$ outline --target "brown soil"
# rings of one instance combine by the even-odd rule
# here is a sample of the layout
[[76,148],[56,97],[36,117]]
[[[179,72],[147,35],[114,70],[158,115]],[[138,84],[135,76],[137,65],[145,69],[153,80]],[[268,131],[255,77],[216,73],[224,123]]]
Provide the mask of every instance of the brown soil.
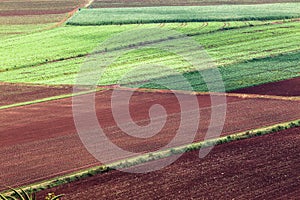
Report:
[[0,9],[1,11],[0,16],[16,16],[35,15],[39,15],[58,14],[67,13],[87,3],[87,0],[70,0],[66,1],[62,0],[48,0],[44,1],[40,0],[21,0],[17,1],[3,0],[5,1],[1,1]]
[[154,0],[145,0],[141,1],[133,0],[113,0],[107,1],[99,0],[95,0],[91,5],[90,7],[94,8],[101,7],[134,7],[155,6],[198,6],[213,5],[234,4],[254,4],[273,3],[294,2],[299,2],[299,0],[261,0],[263,1],[257,0],[183,0],[185,1],[179,0],[166,0],[162,1]]
[[300,77],[298,77],[292,79],[269,83],[261,85],[251,87],[237,90],[232,92],[235,92],[233,93],[253,94],[271,95],[286,96],[300,96]]
[[7,83],[0,83],[0,106],[6,105],[23,102],[37,100],[35,99],[40,99],[64,94],[68,94],[72,93],[72,87],[70,86],[59,86],[55,87],[38,85],[39,86],[30,85],[26,85]]
[[205,158],[199,160],[198,151],[186,153],[173,164],[161,170],[145,174],[133,174],[116,171],[98,175],[92,177],[38,193],[38,197],[42,198],[46,194],[51,191],[57,194],[65,194],[64,199],[80,199],[84,200],[99,199],[231,199],[298,199],[300,195],[300,164],[299,160],[300,148],[300,127],[275,133],[259,137],[229,143],[216,146]]
[[[14,187],[30,183],[63,174],[93,165],[100,164],[86,150],[76,133],[72,112],[72,103],[70,98],[59,100],[2,110],[0,110],[0,134],[1,138],[0,143],[1,164],[0,169],[0,185],[10,185]],[[178,128],[180,120],[180,111],[178,103],[174,95],[166,93],[136,92],[131,100],[130,106],[132,118],[140,125],[146,125],[149,121],[149,116],[148,111],[150,106],[156,104],[161,104],[166,108],[168,115],[166,125],[159,134],[148,139],[139,139],[131,137],[121,131],[116,125],[112,117],[111,108],[111,91],[99,92],[96,96],[96,109],[100,124],[107,136],[118,146],[134,152],[146,152],[156,150],[165,145],[173,138],[175,133]],[[288,101],[264,99],[252,99],[233,97],[227,97],[228,104],[227,115],[224,128],[222,134],[224,135],[244,130],[256,128],[263,126],[290,120],[298,119],[300,111],[299,102],[295,101]],[[201,109],[200,114],[201,120],[195,141],[202,140],[210,122],[210,98],[206,95],[198,95],[199,104]],[[191,124],[185,123],[185,132],[191,135],[190,128]],[[112,161],[123,158],[111,155]],[[125,106],[121,102],[117,107],[120,109]],[[129,91],[119,91],[121,96]],[[110,155],[112,153],[104,150],[103,153]],[[179,145],[183,143],[179,142],[174,145]],[[183,98],[188,95],[181,94]],[[5,188],[0,186],[0,190]]]

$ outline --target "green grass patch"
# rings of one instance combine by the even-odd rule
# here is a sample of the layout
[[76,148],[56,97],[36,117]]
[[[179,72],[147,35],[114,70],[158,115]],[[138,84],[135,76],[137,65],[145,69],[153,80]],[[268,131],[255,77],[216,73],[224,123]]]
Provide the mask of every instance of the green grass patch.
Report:
[[236,21],[243,20],[241,21],[254,20],[270,20],[296,18],[300,16],[300,3],[284,3],[280,4],[247,5],[230,5],[208,6],[195,6],[173,7],[174,6],[159,7],[123,8],[109,8],[87,9],[82,9],[66,23],[72,25],[97,25],[120,24],[158,23],[183,22],[194,22],[217,21]]

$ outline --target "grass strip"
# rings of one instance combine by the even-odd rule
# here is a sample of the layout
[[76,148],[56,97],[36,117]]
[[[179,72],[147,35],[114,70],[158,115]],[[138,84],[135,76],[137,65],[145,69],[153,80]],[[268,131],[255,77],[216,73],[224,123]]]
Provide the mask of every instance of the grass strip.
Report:
[[102,88],[98,88],[95,90],[86,91],[75,93],[73,93],[60,95],[44,98],[30,101],[22,102],[8,105],[0,106],[0,110],[2,110],[17,107],[29,105],[34,104],[41,103],[49,101],[57,100],[71,97],[75,96],[82,95],[94,92],[102,91],[108,89]]
[[[103,173],[113,170],[132,167],[144,163],[165,158],[169,157],[173,155],[180,154],[196,150],[203,148],[239,140],[245,139],[268,134],[296,127],[300,127],[300,119],[297,120],[281,123],[270,126],[252,130],[245,131],[230,135],[208,140],[190,144],[172,148],[156,152],[150,153],[145,154],[131,158],[118,161],[107,165],[103,165],[90,168],[54,178],[22,187],[22,189],[29,193],[36,192],[47,189],[55,187],[72,182]],[[6,191],[1,194],[6,195],[10,195],[14,192],[10,191]]]

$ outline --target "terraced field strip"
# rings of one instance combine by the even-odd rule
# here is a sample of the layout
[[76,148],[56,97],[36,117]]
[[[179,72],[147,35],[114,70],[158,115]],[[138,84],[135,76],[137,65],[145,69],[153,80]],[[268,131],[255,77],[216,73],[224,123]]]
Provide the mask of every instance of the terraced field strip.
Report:
[[[273,82],[296,77],[299,77],[300,67],[299,63],[300,53],[296,52],[278,56],[276,57],[271,57],[260,59],[256,59],[246,62],[218,68],[223,80],[219,80],[217,76],[211,76],[209,80],[204,80],[200,73],[210,73],[210,69],[201,71],[183,72],[178,75],[170,75],[166,74],[162,78],[157,78],[146,76],[144,71],[138,72],[135,73],[139,75],[138,77],[144,77],[139,79],[135,77],[131,79],[126,79],[127,83],[125,81],[119,82],[122,86],[135,88],[139,87],[160,89],[164,89],[166,84],[170,89],[177,90],[190,90],[182,81],[182,77],[186,78],[185,82],[188,82],[193,89],[193,91],[208,91],[207,84],[208,82],[214,86],[213,91],[220,91],[224,83],[226,91],[233,91],[241,88],[245,88],[266,83],[267,82]],[[137,80],[137,84],[133,82]],[[164,73],[158,73],[161,75]]]
[[300,77],[298,77],[296,78],[290,79],[276,82],[264,84],[263,85],[255,86],[238,90],[232,92],[235,92],[233,93],[252,94],[273,95],[282,96],[300,96]]
[[51,101],[63,99],[73,97],[79,95],[81,95],[91,93],[97,91],[102,91],[107,89],[102,88],[98,88],[98,89],[91,91],[87,91],[75,93],[72,93],[60,95],[47,97],[45,98],[37,99],[29,101],[22,102],[16,103],[5,105],[0,106],[0,110],[2,110],[17,107],[25,106],[33,104],[41,103]]
[[48,0],[44,1],[40,0],[33,0],[29,1],[23,0],[12,1],[6,0],[2,0],[0,7],[0,38],[3,39],[18,37],[22,35],[38,32],[53,28],[58,26],[65,22],[71,15],[81,7],[82,7],[88,2],[85,0],[68,0],[70,1],[56,0],[52,1]]
[[235,93],[234,92],[228,93],[208,92],[198,92],[179,90],[173,90],[175,91],[161,89],[141,88],[136,88],[118,87],[120,88],[115,88],[115,90],[133,91],[144,92],[148,92],[152,93],[152,92],[156,93],[169,94],[175,93],[176,94],[198,95],[204,95],[221,96],[225,95],[229,97],[238,97],[244,99],[267,99],[274,100],[293,101],[300,101],[300,96],[287,96],[269,95],[259,94],[255,94],[255,89],[252,89],[253,94]]
[[[100,163],[88,153],[78,136],[73,117],[71,97],[58,100],[0,110],[0,145],[1,163],[6,163],[0,166],[0,185],[9,185],[13,187],[29,184],[73,172],[88,166],[100,165]],[[163,106],[167,112],[166,124],[158,134],[148,139],[143,139],[131,137],[122,131],[117,125],[112,114],[111,103],[112,90],[97,92],[95,110],[100,124],[107,137],[119,147],[129,151],[143,154],[159,150],[171,141],[180,125],[181,117],[180,106],[174,94],[135,92],[130,101],[130,113],[133,119],[138,125],[150,124],[149,111],[152,105],[159,104]],[[264,99],[248,99],[236,97],[227,97],[227,114],[221,137],[244,131],[288,121],[299,119],[300,108],[298,101],[288,101]],[[210,95],[197,95],[200,111],[200,122],[194,142],[203,141],[205,134],[210,123],[211,107]],[[113,155],[111,151],[103,150],[104,154],[112,158],[111,162],[121,160],[126,158]],[[191,130],[193,122],[188,121],[184,126],[187,134],[194,134]],[[121,96],[127,95],[129,91],[115,91]],[[115,109],[125,108],[121,101]],[[180,141],[173,146],[186,145]],[[181,94],[183,99],[188,94]],[[82,95],[88,98],[90,94]],[[212,135],[206,138],[213,139]]]
[[[297,52],[299,49],[298,41],[300,24],[297,22],[282,22],[276,23],[266,22],[265,26],[259,23],[252,26],[248,25],[239,29],[222,30],[223,23],[219,22],[210,23],[204,28],[198,28],[203,26],[203,23],[190,23],[184,27],[178,26],[178,24],[168,24],[163,28],[177,30],[183,33],[193,35],[198,31],[199,35],[191,37],[204,46],[208,53],[216,62],[220,69],[228,83],[226,86],[227,91],[237,89],[240,87],[246,87],[271,81],[276,81],[291,78],[298,75],[298,63],[299,55]],[[72,85],[81,65],[85,60],[87,55],[98,45],[110,37],[123,31],[138,29],[158,27],[156,25],[144,25],[142,28],[135,25],[111,26],[106,29],[99,27],[78,27],[70,26],[62,27],[42,33],[33,34],[22,38],[22,42],[13,38],[6,40],[1,44],[4,48],[0,51],[3,59],[0,62],[1,69],[0,80],[10,82],[17,82],[47,84],[68,84]],[[150,49],[142,51],[135,51],[128,54],[121,58],[109,69],[101,80],[100,85],[109,85],[116,84],[122,75],[141,63],[158,63],[173,67],[181,73],[185,73],[188,78],[195,82],[195,90],[198,91],[206,91],[200,80],[196,81],[194,74],[189,72],[190,66],[183,62],[175,55],[160,51]],[[152,72],[147,74],[153,76],[148,78],[152,79],[168,75],[170,75]],[[232,27],[236,27],[245,26],[244,22],[232,23]],[[130,81],[142,81],[143,74]],[[271,68],[272,61],[273,59],[279,62]],[[277,56],[292,51],[296,51],[296,53]],[[13,51],[16,56],[14,59],[10,56]],[[180,83],[178,87],[174,84],[176,89],[180,89]],[[32,49],[31,46],[40,47]],[[44,43],[37,42],[45,40]]]
[[299,0],[262,0],[264,1],[258,0],[184,0],[186,1],[178,0],[167,0],[161,1],[145,0],[141,1],[131,0],[112,0],[108,1],[98,0],[94,0],[92,4],[89,6],[90,8],[115,7],[136,7],[157,6],[196,6],[217,5],[224,5],[229,4],[227,5],[235,4],[233,5],[240,4],[258,4],[275,3],[279,3],[300,2]]
[[[170,157],[174,155],[192,151],[216,145],[235,141],[254,137],[268,134],[300,126],[300,120],[296,120],[294,121],[277,124],[270,126],[249,131],[233,134],[226,136],[214,139],[212,139],[196,143],[186,145],[156,152],[153,152],[149,154],[144,154],[139,156],[118,161],[110,164],[94,167],[80,171],[69,174],[64,176],[58,177],[48,180],[22,187],[25,190],[37,192],[38,191],[55,187],[85,178],[117,169],[134,167],[135,166],[149,162]],[[6,195],[11,193],[10,191],[2,193]]]
[[50,86],[40,85],[24,84],[6,83],[0,82],[0,107],[18,103],[33,101],[37,99],[41,99],[50,97],[55,96],[64,95],[72,93],[72,86],[66,86],[68,85],[60,86]]
[[246,5],[230,5],[208,6],[192,6],[176,7],[172,6],[150,7],[122,8],[108,8],[86,9],[82,9],[72,18],[66,23],[69,25],[100,25],[123,24],[155,23],[194,22],[223,21],[238,21],[261,20],[272,20],[296,18],[300,17],[299,10],[300,12],[300,3],[278,3],[274,4]]
[[299,156],[300,151],[299,146],[299,134],[300,128],[294,128],[275,133],[243,140],[235,141],[216,146],[205,158],[199,159],[199,151],[193,151],[186,153],[171,165],[160,170],[154,172],[143,174],[133,174],[116,171],[100,174],[67,184],[46,190],[38,193],[37,197],[41,197],[49,192],[54,192],[57,194],[65,193],[67,199],[74,199],[79,197],[84,200],[95,199],[127,199],[135,197],[139,199],[185,199],[188,197],[196,199],[202,198],[211,199],[253,199],[257,198],[262,199],[284,199],[286,198],[297,199],[300,194],[299,187]]

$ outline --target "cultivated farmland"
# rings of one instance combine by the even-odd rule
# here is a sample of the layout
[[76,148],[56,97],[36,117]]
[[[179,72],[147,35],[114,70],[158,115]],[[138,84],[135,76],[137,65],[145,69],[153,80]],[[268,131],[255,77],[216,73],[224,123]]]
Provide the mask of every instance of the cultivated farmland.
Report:
[[300,152],[299,145],[299,128],[294,129],[260,137],[244,140],[216,146],[210,154],[203,159],[199,159],[199,155],[197,151],[187,153],[173,164],[162,170],[145,174],[131,174],[115,171],[93,177],[39,193],[39,197],[48,192],[53,191],[58,194],[65,193],[67,199],[73,199],[79,196],[83,199],[101,198],[110,199],[157,199],[183,199],[187,197],[195,198],[212,199],[220,198],[223,199],[253,199],[257,198],[264,199],[283,199],[287,197],[293,199],[297,199],[300,194],[299,189],[299,167],[298,156]]
[[0,4],[0,36],[1,40],[7,38],[39,31],[50,29],[60,25],[66,20],[80,7],[86,4],[86,0],[70,0],[66,1],[62,0],[50,0],[46,1],[38,0],[19,0],[13,1],[7,0],[3,0]]
[[[5,183],[14,186],[31,183],[98,164],[99,164],[85,149],[77,135],[73,119],[71,98],[26,106],[0,110],[1,122],[0,130],[1,134],[0,148],[1,154],[6,156],[1,157],[1,162],[6,164],[1,166],[1,180],[3,185]],[[158,103],[164,106],[167,110],[168,116],[166,125],[159,134],[151,138],[145,139],[139,139],[130,137],[119,129],[112,115],[110,99],[112,90],[109,91],[99,92],[96,99],[96,106],[100,124],[109,138],[117,145],[127,150],[135,152],[147,152],[159,149],[170,141],[174,136],[180,122],[180,108],[176,98],[173,94],[145,92],[137,92],[132,98],[130,106],[132,110],[131,114],[134,120],[141,125],[149,122],[148,109],[153,105]],[[292,120],[299,118],[299,101],[280,100],[251,97],[242,98],[229,96],[227,99],[228,104],[227,115],[222,135],[226,135],[242,131]],[[195,141],[203,140],[205,134],[210,121],[210,97],[207,95],[198,95],[201,119]],[[194,134],[189,131],[190,124],[185,124],[185,129],[187,134]],[[123,95],[129,91],[120,90],[119,95]],[[112,161],[122,159],[112,155]],[[182,145],[181,142],[175,145]]]
[[[297,145],[300,130],[295,123],[286,124],[300,119],[300,61],[300,0],[210,0],[161,1],[151,0],[140,1],[126,0],[95,1],[37,0],[5,0],[0,2],[0,180],[0,192],[4,192],[8,186],[15,187],[30,186],[41,189],[53,188],[38,193],[38,197],[43,198],[47,192],[66,193],[61,199],[184,199],[188,197],[208,199],[296,199],[299,195],[299,149]],[[203,159],[199,159],[199,152],[192,148],[173,164],[161,170],[141,175],[111,171],[101,174],[90,173],[91,168],[104,164],[89,153],[78,134],[78,122],[93,147],[104,147],[108,140],[123,150],[152,158],[151,153],[165,148],[172,155],[183,145],[197,146],[199,141],[208,140],[202,144],[212,144],[209,139],[217,138],[220,128],[221,139],[215,149]],[[104,148],[99,152],[108,157],[108,162],[122,163],[124,167],[130,162],[129,155],[118,155],[109,149]],[[99,124],[103,130],[106,138],[98,143],[90,134],[97,132]],[[87,84],[76,82],[80,70],[89,72]],[[163,43],[180,50],[173,52],[150,45]],[[157,127],[165,120],[161,130],[147,139],[153,128],[148,128],[152,123]],[[95,100],[95,113],[82,106],[88,100]],[[75,82],[79,92],[80,101],[71,98]],[[74,183],[66,184],[58,176],[68,177],[72,172]],[[107,66],[101,64],[101,56],[108,58],[117,58]],[[222,79],[211,76],[201,76],[213,72],[212,66],[216,68]],[[181,55],[188,55],[204,65],[195,67],[193,62]],[[227,105],[224,127],[221,120],[223,113],[217,113]],[[138,125],[126,131],[131,118]],[[165,114],[156,111],[157,104],[165,109]],[[194,45],[179,43],[185,39],[192,40]],[[91,92],[90,83],[95,83],[95,97]],[[179,140],[174,140],[180,131],[185,135]],[[80,120],[74,118],[77,108],[80,112]],[[198,49],[205,53],[204,62],[200,56]],[[95,124],[91,125],[90,115],[95,116]],[[84,172],[93,177],[76,176]],[[104,72],[97,80],[93,75]],[[121,119],[115,117],[115,111],[119,112]],[[127,102],[125,97],[134,92]],[[121,50],[130,50],[120,56]],[[97,63],[93,70],[88,66]],[[199,114],[194,107],[199,106]],[[200,122],[194,122],[200,116]],[[109,168],[101,166],[104,171]]]
[[200,7],[156,7],[131,8],[89,9],[83,9],[66,23],[70,25],[96,25],[119,24],[131,24],[150,23],[183,22],[196,22],[219,21],[236,21],[259,20],[270,20],[296,18],[300,16],[299,11],[300,11],[298,3],[288,3],[284,4],[275,4],[253,5],[210,6]]
[[[203,23],[190,23],[184,27],[177,24],[166,24],[163,29],[174,29],[191,36],[205,48],[208,53],[220,68],[220,72],[224,75],[225,84],[227,84],[227,90],[233,90],[238,88],[291,78],[299,75],[299,52],[299,33],[300,23],[291,21],[285,22],[279,21],[279,23],[265,22],[257,23],[232,22],[228,24],[231,29],[224,30],[224,22],[210,22],[207,26]],[[23,37],[21,42],[15,37],[2,42],[4,48],[0,50],[2,57],[0,68],[1,72],[0,79],[6,82],[12,82],[42,84],[74,84],[74,79],[86,57],[90,52],[108,38],[123,31],[147,28],[159,28],[156,24],[139,27],[135,25],[113,26],[108,26],[104,29],[99,26],[92,27],[88,26],[82,27],[72,26],[62,27],[52,30],[34,34]],[[185,74],[189,79],[193,80],[195,73],[189,71],[189,65],[179,60],[176,56],[157,50],[147,50],[140,51],[134,51],[120,58],[112,67],[107,70],[99,83],[101,85],[108,85],[117,84],[121,76],[131,70],[133,66],[143,63],[154,63],[168,65]],[[172,75],[168,72],[164,74],[149,70],[148,74],[142,74],[129,81],[134,82],[149,80]],[[197,91],[206,90],[200,83],[191,81]],[[11,57],[12,51],[16,57]],[[168,79],[173,81],[172,76]],[[45,33],[47,36],[44,40]],[[175,89],[179,87],[175,85]]]
[[211,5],[242,4],[255,4],[276,3],[298,2],[300,1],[298,0],[183,0],[185,1],[179,0],[166,0],[162,1],[156,0],[145,0],[141,1],[133,0],[112,0],[108,1],[96,0],[90,5],[90,8],[107,7],[136,7],[157,6],[200,6]]

